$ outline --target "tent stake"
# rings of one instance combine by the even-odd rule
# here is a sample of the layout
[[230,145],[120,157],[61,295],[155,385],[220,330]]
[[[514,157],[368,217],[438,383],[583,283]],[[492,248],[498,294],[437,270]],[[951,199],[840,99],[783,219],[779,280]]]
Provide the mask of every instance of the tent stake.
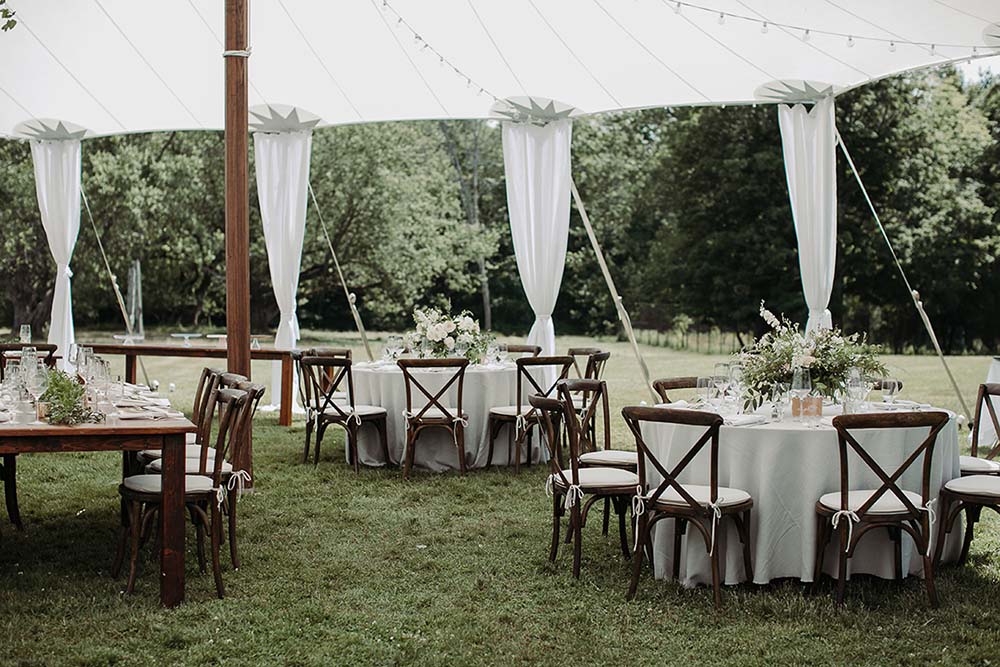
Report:
[[640,352],[629,315],[623,304],[622,299],[617,290],[592,227],[587,213],[574,181],[571,178],[571,189],[575,204],[580,214],[603,275],[615,304],[618,316],[640,367],[646,386],[654,403],[661,401],[653,389],[648,368]]
[[920,318],[928,333],[935,351],[943,366],[967,419],[969,419],[970,412],[941,348],[932,324],[924,308],[918,291],[912,288],[890,241],[878,214],[841,136],[838,130],[836,139],[852,171],[878,227],[912,300]]
[[309,191],[320,222],[323,233],[329,249],[334,261],[336,269],[357,329],[360,335],[366,351],[369,361],[374,361],[374,357],[372,352],[360,314],[356,307],[356,295],[349,291],[330,237],[313,189],[310,181],[308,184]]

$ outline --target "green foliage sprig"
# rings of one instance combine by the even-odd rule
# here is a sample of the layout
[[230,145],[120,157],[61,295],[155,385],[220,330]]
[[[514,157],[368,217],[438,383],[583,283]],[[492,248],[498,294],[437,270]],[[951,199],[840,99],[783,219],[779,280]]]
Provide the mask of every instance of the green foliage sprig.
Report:
[[743,368],[744,379],[751,394],[751,402],[757,404],[769,396],[775,383],[791,384],[794,367],[809,368],[813,387],[816,393],[831,398],[844,391],[850,368],[858,368],[864,378],[881,378],[887,376],[888,370],[878,357],[881,351],[879,346],[867,343],[866,337],[857,333],[845,335],[838,329],[817,329],[803,334],[796,325],[784,316],[780,319],[766,309],[762,301],[759,313],[771,330],[738,354],[737,359]]
[[48,387],[39,400],[48,404],[48,420],[50,424],[67,425],[103,422],[105,418],[103,414],[87,407],[85,399],[85,388],[74,378],[62,371],[55,369],[49,372]]
[[17,22],[17,21],[14,17],[16,12],[8,7],[2,7],[2,5],[6,4],[7,0],[0,0],[0,20],[3,20],[0,24],[0,31],[8,31],[14,28]]

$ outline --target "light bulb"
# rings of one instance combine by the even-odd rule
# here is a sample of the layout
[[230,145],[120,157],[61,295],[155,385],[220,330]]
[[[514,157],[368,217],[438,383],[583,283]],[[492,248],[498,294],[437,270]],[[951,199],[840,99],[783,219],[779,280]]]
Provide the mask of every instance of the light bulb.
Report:
[[972,52],[973,56],[979,55],[978,54],[978,48],[974,46],[973,45]]
[[721,12],[720,11],[718,18],[718,24],[720,25],[724,25],[725,23],[725,14]]
[[894,41],[891,41],[889,45],[889,51],[891,52],[895,52],[897,47]]
[[803,34],[803,38],[802,36],[803,41],[809,41],[810,39],[810,30],[806,29]]
[[681,12],[681,8],[682,6],[680,2],[676,2],[674,10],[676,14],[680,14]]
[[852,36],[848,36],[847,41],[847,46],[848,48],[852,48],[854,46],[855,42]]
[[388,11],[389,7],[387,0],[383,0],[382,4],[381,2],[381,7],[383,11]]
[[761,33],[763,34],[767,34],[768,32],[768,24],[766,21],[762,23],[761,29]]

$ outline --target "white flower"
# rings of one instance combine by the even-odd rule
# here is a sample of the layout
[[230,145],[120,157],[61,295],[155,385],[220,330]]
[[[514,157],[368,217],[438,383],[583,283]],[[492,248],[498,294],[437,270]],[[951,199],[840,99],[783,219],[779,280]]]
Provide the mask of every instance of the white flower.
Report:
[[445,320],[442,324],[446,332],[450,333],[456,330],[456,325],[454,321],[449,319],[450,320]]
[[459,317],[457,321],[459,330],[469,332],[478,333],[479,329],[478,322],[468,315]]
[[454,348],[456,343],[454,338],[448,336],[444,338],[444,344],[446,349],[451,350]]
[[816,357],[808,354],[804,354],[795,356],[792,363],[793,367],[808,368],[817,361]]
[[765,303],[762,299],[759,313],[762,318],[771,328],[776,330],[780,328],[780,322],[774,314],[766,308],[764,304]]
[[472,344],[475,338],[469,333],[463,332],[458,334],[457,339],[457,343]]

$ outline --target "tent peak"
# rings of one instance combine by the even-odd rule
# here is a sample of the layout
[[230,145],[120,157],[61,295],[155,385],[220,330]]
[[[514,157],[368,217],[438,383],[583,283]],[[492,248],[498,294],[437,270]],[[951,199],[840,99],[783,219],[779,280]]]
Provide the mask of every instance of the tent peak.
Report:
[[310,131],[323,122],[317,115],[298,107],[280,104],[264,104],[252,106],[249,110],[249,126],[253,132],[273,133]]
[[834,96],[840,92],[842,88],[823,82],[807,80],[786,79],[771,81],[760,86],[755,91],[754,96],[763,102],[786,104],[814,103],[826,97]]
[[580,110],[570,105],[547,98],[531,96],[519,96],[498,101],[491,107],[490,114],[495,119],[538,125],[545,125],[551,122],[570,118],[583,114]]
[[35,118],[20,123],[14,129],[14,135],[21,138],[36,140],[51,141],[79,140],[91,135],[89,130],[72,123],[55,119],[41,119]]

